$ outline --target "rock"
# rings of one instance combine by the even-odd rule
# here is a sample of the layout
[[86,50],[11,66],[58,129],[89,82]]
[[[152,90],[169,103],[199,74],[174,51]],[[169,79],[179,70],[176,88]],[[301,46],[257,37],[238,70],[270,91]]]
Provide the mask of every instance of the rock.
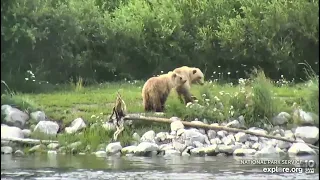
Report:
[[203,148],[194,148],[190,150],[190,154],[194,156],[204,156],[205,154],[203,150]]
[[235,141],[239,142],[243,142],[247,141],[248,137],[248,135],[247,134],[242,132],[238,132],[237,134],[235,134],[234,138],[235,136]]
[[213,138],[215,139],[211,139],[210,142],[212,144],[222,144],[222,141],[218,138]]
[[181,155],[181,156],[186,157],[190,156],[190,154],[186,152],[182,152]]
[[121,151],[122,154],[129,154],[134,153],[137,147],[138,146],[129,146],[122,148]]
[[301,138],[304,142],[312,144],[316,143],[319,139],[319,131],[318,127],[312,126],[304,126],[300,127],[297,127],[296,131],[295,132],[295,137],[297,138]]
[[171,130],[172,131],[176,131],[180,129],[184,129],[184,126],[180,120],[175,121],[171,122],[170,126]]
[[170,134],[166,132],[160,132],[158,133],[157,133],[155,138],[156,142],[162,142],[166,140],[168,135]]
[[223,138],[228,134],[228,132],[223,130],[217,132],[218,137]]
[[141,142],[136,148],[134,153],[137,154],[143,154],[154,151],[158,151],[159,150],[159,146],[157,144],[149,142]]
[[68,148],[71,149],[78,148],[82,143],[79,141],[72,143],[68,145]]
[[187,146],[184,144],[174,141],[173,143],[173,147],[174,149],[179,151],[182,152],[184,151]]
[[206,147],[203,147],[202,149],[205,154],[211,156],[216,154],[218,150],[217,149],[217,144],[212,144],[214,145],[210,145]]
[[241,126],[238,120],[234,120],[230,122],[225,126],[227,127],[236,128],[240,128]]
[[253,144],[252,147],[252,148],[256,150],[260,150],[261,148],[261,144],[257,142]]
[[36,145],[29,149],[29,153],[31,153],[39,151],[45,149],[45,145],[41,144],[40,145]]
[[244,127],[245,125],[245,120],[243,115],[242,115],[238,117],[238,121],[239,121],[241,127]]
[[210,144],[210,141],[209,141],[207,136],[202,134],[202,133],[196,131],[192,129],[185,130],[185,133],[183,134],[183,138],[186,140],[186,144],[187,146],[192,145],[194,141],[198,141],[203,144]]
[[171,149],[167,149],[169,150],[165,150],[165,156],[180,156],[181,154],[181,152],[177,150]]
[[59,148],[58,151],[60,153],[65,153],[66,149],[66,148],[67,147],[63,146]]
[[171,117],[170,120],[173,121],[181,121],[181,119],[177,117]]
[[179,129],[176,134],[177,136],[181,136],[185,131],[185,129]]
[[234,156],[250,156],[255,154],[256,152],[256,150],[254,149],[247,149],[237,148],[239,149],[235,149],[233,153]]
[[34,131],[38,131],[49,135],[57,135],[58,129],[59,131],[59,126],[56,122],[50,121],[40,121],[36,126],[34,130]]
[[277,147],[276,148],[277,154],[278,152],[281,157],[286,156],[286,153],[281,149]]
[[317,153],[311,148],[306,144],[304,143],[295,143],[289,148],[288,152],[289,156],[293,156],[308,155],[316,155]]
[[285,112],[280,112],[277,116],[273,117],[272,120],[273,125],[281,125],[285,124],[291,119],[291,115],[289,113]]
[[26,113],[16,108],[14,108],[9,105],[2,105],[1,108],[1,115],[5,116],[4,117],[4,123],[13,126],[18,127],[22,129],[24,126],[26,122],[29,118],[29,115]]
[[58,148],[59,146],[59,144],[57,143],[51,143],[47,145],[47,148],[51,150],[54,150]]
[[47,151],[47,154],[50,155],[56,155],[57,153],[58,152],[54,150],[51,150]]
[[11,126],[9,126],[1,124],[1,138],[24,138],[24,135],[21,129],[17,127]]
[[246,141],[244,144],[248,147],[252,147],[252,143],[250,141]]
[[12,147],[8,146],[5,146],[1,147],[1,153],[4,154],[12,154],[13,150]]
[[274,147],[274,146],[269,145],[265,147],[264,147],[259,151],[257,151],[255,155],[256,157],[269,158],[280,158],[281,155],[279,151],[275,148]]
[[73,121],[70,125],[70,126],[65,128],[65,132],[68,134],[71,134],[76,132],[82,129],[86,128],[86,124],[84,120],[82,118],[78,118],[74,120]]
[[170,135],[175,136],[177,135],[177,131],[172,131],[171,130]]
[[215,130],[211,130],[211,129],[207,131],[207,135],[209,139],[214,139],[215,138],[217,134]]
[[139,142],[141,138],[139,134],[135,132],[132,136],[135,141]]
[[151,131],[146,131],[148,132],[144,133],[140,140],[140,142],[154,142],[155,138],[155,132],[153,130],[149,130]]
[[319,125],[319,115],[316,114],[311,112],[307,112],[308,115],[312,117],[314,124],[315,125]]
[[15,156],[24,156],[25,155],[23,151],[19,150],[16,150],[14,153]]
[[108,154],[104,151],[99,151],[95,152],[95,155],[98,157],[106,157],[107,155]]
[[286,141],[277,140],[277,144],[276,142],[278,148],[283,149],[288,149],[291,145],[291,143]]
[[295,137],[292,131],[291,130],[287,130],[285,131],[284,132],[284,137],[288,139],[294,140],[295,138]]
[[281,136],[285,136],[285,131],[284,130],[279,128],[279,129],[274,130],[272,133],[272,135],[276,135],[279,134]]
[[31,113],[30,114],[30,118],[38,123],[38,122],[43,121],[47,120],[46,119],[46,116],[44,112],[42,111],[36,111]]
[[194,147],[199,148],[205,146],[203,144],[198,141],[194,141],[193,144]]
[[223,138],[222,141],[225,145],[233,145],[235,143],[235,139],[233,135],[231,134],[229,135],[228,136]]
[[22,132],[25,138],[26,138],[30,137],[31,133],[31,130],[27,129],[23,129]]
[[226,154],[224,153],[219,153],[215,156],[220,157],[226,157]]
[[314,120],[311,114],[309,113],[307,113],[301,109],[295,109],[293,113],[293,118],[294,122],[298,122],[303,125],[314,125]]
[[[202,122],[197,120],[193,120],[195,121],[191,121],[191,123],[199,125],[204,125],[206,124]],[[196,128],[198,129],[200,133],[205,134],[205,130],[200,128]]]
[[252,141],[257,142],[259,141],[259,138],[256,136],[249,135],[248,138],[248,139]]
[[121,151],[122,147],[120,143],[121,142],[116,142],[108,144],[106,148],[106,152],[109,154],[113,154],[112,155],[117,153]]
[[217,146],[217,151],[221,153],[232,154],[234,150],[234,145],[227,145],[221,144]]

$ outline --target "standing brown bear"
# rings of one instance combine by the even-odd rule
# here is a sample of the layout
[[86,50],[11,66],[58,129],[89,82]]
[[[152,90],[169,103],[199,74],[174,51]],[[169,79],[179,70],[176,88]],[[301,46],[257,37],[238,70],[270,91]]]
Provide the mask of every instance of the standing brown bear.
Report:
[[187,82],[175,88],[179,98],[182,103],[183,103],[182,95],[184,98],[184,103],[186,104],[189,102],[193,102],[192,94],[190,93],[190,89],[192,84],[198,84],[203,85],[204,83],[204,75],[200,69],[195,67],[182,66],[173,70],[173,72],[180,74],[183,78],[187,80]]
[[165,108],[165,103],[170,92],[172,88],[183,85],[187,80],[177,73],[171,71],[166,74],[161,75],[157,77],[151,77],[151,78],[147,80],[142,89],[142,94],[144,110],[147,111],[163,112]]

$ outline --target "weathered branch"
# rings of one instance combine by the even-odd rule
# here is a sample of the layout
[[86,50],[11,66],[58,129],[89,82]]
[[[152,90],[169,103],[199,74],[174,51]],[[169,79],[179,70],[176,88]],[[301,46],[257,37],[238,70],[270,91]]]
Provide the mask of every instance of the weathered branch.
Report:
[[34,145],[43,144],[58,143],[58,141],[46,140],[31,139],[29,138],[19,138],[8,137],[4,138],[1,138],[1,142],[5,141],[21,143],[22,144]]
[[[278,137],[270,135],[258,133],[252,131],[234,128],[230,128],[228,127],[211,125],[203,124],[197,124],[185,121],[181,121],[184,126],[189,127],[206,129],[219,130],[224,130],[229,132],[233,132],[238,133],[236,132],[241,132],[252,135],[257,136],[264,137],[266,138],[280,140],[292,143],[298,143],[298,141],[287,139],[282,137]],[[151,117],[142,117],[144,116],[137,117],[127,116],[123,119],[126,120],[140,120],[154,122],[165,123],[169,123],[174,122],[169,119],[165,118]],[[310,147],[319,150],[319,147],[315,146],[311,144],[305,143]]]

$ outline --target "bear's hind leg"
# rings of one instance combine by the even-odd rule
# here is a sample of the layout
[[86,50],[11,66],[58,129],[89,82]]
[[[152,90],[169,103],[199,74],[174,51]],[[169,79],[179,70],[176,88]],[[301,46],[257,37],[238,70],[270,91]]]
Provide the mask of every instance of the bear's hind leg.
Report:
[[163,112],[162,103],[161,105],[161,100],[162,99],[159,98],[155,99],[153,106],[153,110],[156,112]]
[[165,104],[167,100],[168,95],[163,95],[160,99],[161,104],[161,108],[162,112],[165,111]]

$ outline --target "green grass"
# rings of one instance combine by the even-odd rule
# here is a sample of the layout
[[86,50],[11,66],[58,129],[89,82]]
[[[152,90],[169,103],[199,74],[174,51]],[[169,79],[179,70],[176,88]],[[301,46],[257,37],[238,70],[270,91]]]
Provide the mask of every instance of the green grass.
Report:
[[[249,82],[240,85],[220,84],[208,82],[203,86],[196,85],[192,86],[192,94],[198,98],[200,104],[207,107],[202,109],[192,108],[186,108],[178,99],[176,94],[173,90],[166,103],[167,109],[165,117],[177,116],[187,120],[192,120],[197,117],[201,119],[205,118],[210,122],[215,122],[224,121],[233,116],[245,115],[247,125],[252,125],[256,123],[268,123],[267,119],[282,111],[292,112],[292,104],[295,102],[301,105],[305,110],[317,113],[318,107],[314,97],[319,90],[318,86],[312,83],[313,91],[305,84],[287,84],[283,86],[277,86],[265,77],[263,73],[259,70],[252,78]],[[20,93],[16,93],[12,96],[8,94],[1,95],[2,104],[13,104],[22,109],[30,112],[36,110],[43,110],[49,118],[56,120],[62,120],[66,124],[72,121],[76,118],[81,117],[91,123],[99,122],[108,119],[115,101],[117,92],[121,93],[122,97],[126,104],[129,113],[143,113],[141,90],[143,82],[130,83],[126,82],[110,83],[84,87],[80,78],[76,84],[63,85],[63,90],[47,93],[28,94]],[[101,126],[94,128],[88,128],[74,135],[67,135],[63,134],[56,137],[48,137],[34,133],[33,138],[54,139],[58,139],[62,145],[66,145],[76,141],[82,141],[81,151],[93,151],[103,144],[109,143],[113,133],[105,131]],[[134,124],[134,129],[127,128],[119,137],[122,145],[129,145],[132,140],[132,134],[136,132],[141,135],[145,132],[152,129],[157,132],[169,130],[169,125],[153,123],[138,122]],[[223,103],[223,109],[219,106]]]
[[[141,84],[121,84],[113,83],[111,84],[106,84],[90,87],[85,87],[80,91],[66,91],[50,93],[30,94],[15,94],[12,98],[6,95],[2,96],[3,103],[14,104],[18,106],[19,108],[24,109],[36,110],[37,109],[45,111],[47,116],[53,119],[62,119],[66,124],[78,117],[81,117],[89,121],[95,121],[90,117],[93,115],[99,116],[106,119],[111,112],[116,96],[117,91],[119,90],[126,104],[129,113],[136,113],[143,112],[141,92]],[[307,88],[299,89],[293,86],[291,87],[272,87],[271,91],[273,92],[274,97],[281,99],[289,103],[304,97],[311,92]],[[233,94],[239,91],[239,87],[234,87],[227,85],[207,84],[202,87],[197,85],[193,86],[191,91],[196,97],[201,98],[201,92],[206,88],[214,95],[219,95],[219,92],[223,92],[226,94]],[[170,108],[170,105],[180,104],[174,91],[173,90],[168,99],[167,104]]]

